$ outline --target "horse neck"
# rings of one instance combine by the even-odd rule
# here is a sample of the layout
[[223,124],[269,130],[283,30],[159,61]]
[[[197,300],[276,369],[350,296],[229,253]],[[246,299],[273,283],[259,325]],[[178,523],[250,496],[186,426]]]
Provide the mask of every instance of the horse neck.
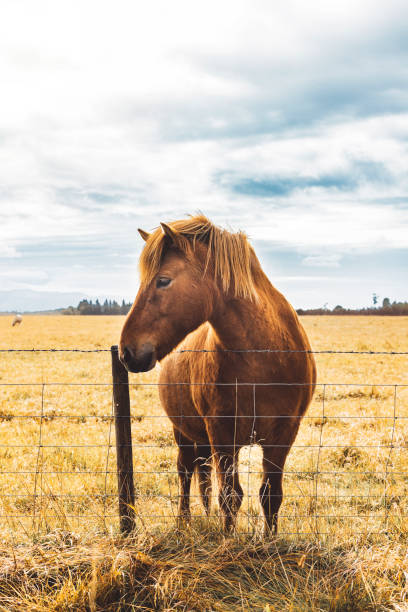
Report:
[[268,345],[274,325],[268,309],[263,301],[255,302],[240,298],[235,299],[222,299],[215,309],[209,321],[215,331],[217,339],[224,349],[244,349],[263,348]]

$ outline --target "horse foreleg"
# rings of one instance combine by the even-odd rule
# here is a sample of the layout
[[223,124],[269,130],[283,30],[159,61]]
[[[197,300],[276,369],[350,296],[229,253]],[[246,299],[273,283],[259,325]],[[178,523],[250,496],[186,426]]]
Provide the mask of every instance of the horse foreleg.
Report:
[[195,452],[194,443],[187,438],[179,431],[174,429],[175,438],[178,445],[178,452],[177,465],[179,480],[179,519],[182,521],[189,521],[191,517],[190,508],[190,495],[191,481],[194,470]]
[[211,501],[211,483],[212,461],[211,457],[212,453],[210,445],[197,445],[196,450],[196,458],[195,462],[197,469],[198,480],[201,499],[207,515],[209,514]]
[[265,532],[277,533],[278,523],[278,514],[282,501],[283,494],[282,489],[283,468],[288,450],[285,448],[264,448],[263,465],[263,477],[259,495],[265,518]]

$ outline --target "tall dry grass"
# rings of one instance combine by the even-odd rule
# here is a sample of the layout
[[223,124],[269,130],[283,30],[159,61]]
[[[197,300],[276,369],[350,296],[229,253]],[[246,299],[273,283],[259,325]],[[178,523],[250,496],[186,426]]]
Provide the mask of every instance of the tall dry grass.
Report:
[[283,537],[271,542],[254,541],[239,535],[225,537],[210,522],[196,529],[144,531],[125,541],[104,536],[91,539],[56,531],[33,546],[3,550],[0,577],[0,610],[34,610],[38,612],[76,610],[161,610],[216,611],[257,610],[267,612],[295,611],[300,612],[326,610],[348,612],[383,610],[403,610],[407,595],[406,575],[408,570],[405,544],[398,543],[382,548],[369,542],[357,539],[341,546],[320,546],[316,543],[290,544]]

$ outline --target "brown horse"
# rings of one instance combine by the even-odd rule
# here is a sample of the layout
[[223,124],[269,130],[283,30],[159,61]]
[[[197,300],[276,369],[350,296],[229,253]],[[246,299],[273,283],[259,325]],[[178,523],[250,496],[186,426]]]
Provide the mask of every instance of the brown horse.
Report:
[[189,501],[191,479],[196,468],[202,501],[207,514],[210,506],[211,456],[215,461],[219,483],[219,502],[225,530],[233,527],[243,496],[237,469],[238,452],[243,446],[256,442],[263,448],[263,479],[259,494],[267,529],[277,530],[277,514],[282,501],[282,477],[285,460],[297,433],[300,422],[312,398],[316,374],[308,340],[295,312],[280,292],[272,287],[244,233],[232,233],[214,226],[206,217],[201,215],[164,225],[150,234],[139,230],[146,243],[140,259],[141,286],[123,327],[120,343],[120,358],[131,372],[149,371],[158,360],[163,360],[160,376],[160,399],[172,423],[178,448],[178,467],[180,486],[179,516],[188,520],[190,516]]

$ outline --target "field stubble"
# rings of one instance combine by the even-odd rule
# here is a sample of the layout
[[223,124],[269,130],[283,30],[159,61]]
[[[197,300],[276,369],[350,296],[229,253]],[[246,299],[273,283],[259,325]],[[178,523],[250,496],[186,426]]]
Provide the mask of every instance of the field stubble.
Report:
[[[407,595],[406,523],[408,476],[408,385],[408,356],[372,355],[316,355],[319,387],[287,460],[279,539],[261,544],[261,521],[258,496],[261,468],[261,452],[256,446],[240,451],[241,481],[245,494],[236,535],[225,538],[219,531],[215,502],[211,519],[204,519],[195,485],[192,492],[193,525],[181,531],[175,528],[177,497],[176,453],[170,423],[160,407],[156,386],[157,372],[130,376],[136,496],[137,531],[125,545],[117,533],[116,467],[109,353],[0,353],[0,531],[5,560],[0,572],[0,606],[11,609],[111,609],[121,601],[124,609],[234,610],[238,609],[281,610],[396,610]],[[8,317],[0,317],[1,348],[68,348],[101,349],[117,342],[123,321],[121,317],[31,317],[14,329]],[[401,317],[305,317],[303,321],[314,350],[408,351],[408,319]]]

